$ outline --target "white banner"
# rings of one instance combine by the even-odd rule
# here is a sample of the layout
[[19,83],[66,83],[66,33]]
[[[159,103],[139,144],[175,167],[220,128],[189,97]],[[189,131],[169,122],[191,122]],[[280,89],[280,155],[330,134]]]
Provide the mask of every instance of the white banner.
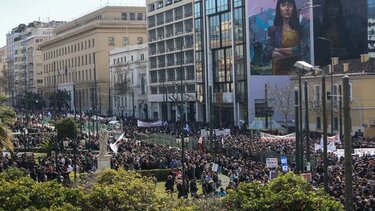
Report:
[[[360,157],[367,155],[374,156],[375,156],[375,148],[357,148],[359,149],[354,149],[354,153],[352,153],[352,155],[356,155]],[[338,158],[343,157],[344,157],[344,149],[337,149],[336,155],[337,153]]]
[[288,140],[295,140],[295,133],[287,134],[289,135],[280,136],[269,134],[261,132],[261,140],[264,141],[271,141]]
[[276,158],[266,158],[266,167],[269,168],[277,168],[278,166],[278,159]]
[[162,121],[149,122],[145,122],[140,120],[137,121],[137,126],[140,127],[159,127],[163,126],[163,125]]
[[201,133],[200,131],[201,135],[201,137],[205,137],[204,138],[208,137],[208,131],[205,129],[201,129]]

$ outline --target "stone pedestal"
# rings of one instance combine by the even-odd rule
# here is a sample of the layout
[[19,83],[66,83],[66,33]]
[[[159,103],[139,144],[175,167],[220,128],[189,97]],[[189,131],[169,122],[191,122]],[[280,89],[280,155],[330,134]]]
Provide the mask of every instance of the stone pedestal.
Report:
[[98,172],[100,172],[107,169],[110,169],[111,167],[110,163],[111,155],[107,155],[109,154],[105,155],[98,155],[97,159],[98,163]]

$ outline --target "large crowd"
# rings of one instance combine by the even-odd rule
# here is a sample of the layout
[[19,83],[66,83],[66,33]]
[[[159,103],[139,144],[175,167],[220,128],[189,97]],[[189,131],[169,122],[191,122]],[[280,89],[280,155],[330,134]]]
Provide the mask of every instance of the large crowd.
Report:
[[[189,135],[203,141],[202,149],[185,149],[184,161],[181,160],[181,149],[175,147],[136,140],[136,134],[143,134],[166,133],[179,136],[181,125],[175,124],[169,124],[162,127],[146,128],[138,128],[135,121],[124,121],[125,138],[119,146],[118,153],[112,153],[111,167],[115,169],[122,168],[128,170],[171,169],[165,184],[166,190],[172,192],[177,191],[179,197],[188,197],[189,192],[191,197],[199,197],[197,193],[197,183],[199,179],[204,196],[217,195],[225,195],[225,191],[229,189],[235,189],[239,183],[256,180],[266,184],[270,179],[270,169],[259,159],[258,155],[266,150],[292,158],[295,153],[295,142],[290,140],[265,141],[253,136],[248,130],[232,127],[230,135],[223,137],[215,137],[215,150],[211,150],[208,139],[200,139],[199,129],[207,128],[207,125],[190,122]],[[28,176],[39,182],[56,179],[62,182],[70,183],[69,174],[73,172],[76,165],[78,172],[95,172],[97,168],[97,160],[96,156],[99,145],[98,137],[83,132],[79,138],[85,140],[78,143],[78,152],[75,157],[72,150],[67,150],[62,149],[58,152],[54,151],[46,156],[35,158],[33,153],[14,153],[0,157],[0,172],[12,166],[26,169]],[[361,157],[353,155],[353,187],[354,203],[356,210],[370,210],[375,207],[375,156],[366,155]],[[28,134],[23,133],[26,124],[20,119],[13,128],[14,132],[19,132],[13,139],[15,147],[26,148],[40,147],[45,135],[50,136],[54,135],[51,127],[41,126],[28,126]],[[344,202],[344,175],[343,158],[329,152],[329,165],[328,169],[329,183],[329,194]],[[321,151],[314,151],[314,144],[319,143],[320,137],[319,133],[312,133],[310,149],[311,157],[315,160],[315,164],[311,170],[311,178],[309,182],[316,187],[322,187],[324,183],[323,171],[323,157]],[[374,147],[375,138],[366,137],[359,131],[352,138],[352,144],[353,148],[366,147]],[[224,188],[218,174],[223,174],[229,177],[230,182]],[[295,172],[295,163],[289,161],[290,170]],[[113,144],[113,138],[107,141]],[[72,149],[72,141],[68,147]],[[338,148],[343,147],[339,143]],[[185,169],[184,175],[181,169]]]

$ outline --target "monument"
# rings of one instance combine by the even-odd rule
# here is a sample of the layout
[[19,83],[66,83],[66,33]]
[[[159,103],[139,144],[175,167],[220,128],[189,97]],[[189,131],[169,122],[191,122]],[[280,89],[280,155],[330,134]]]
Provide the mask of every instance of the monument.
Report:
[[111,167],[110,163],[111,155],[109,155],[107,150],[108,142],[109,135],[107,130],[102,129],[99,133],[99,153],[97,157],[98,165],[98,170],[99,172],[107,169],[110,169]]

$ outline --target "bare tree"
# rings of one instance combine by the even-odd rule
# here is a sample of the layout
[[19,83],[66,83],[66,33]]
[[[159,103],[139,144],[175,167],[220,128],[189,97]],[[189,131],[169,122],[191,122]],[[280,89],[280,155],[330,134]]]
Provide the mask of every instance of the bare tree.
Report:
[[114,75],[115,79],[114,87],[116,94],[123,95],[123,94],[127,95],[131,94],[132,89],[131,86],[132,82],[131,75],[133,71],[130,68],[128,64],[122,65],[124,64],[119,64],[115,66],[115,71],[113,75]]
[[272,99],[271,104],[276,108],[282,113],[286,128],[288,128],[288,123],[289,117],[293,114],[294,110],[294,99],[293,92],[294,88],[292,84],[290,83],[275,83],[271,85],[269,83],[268,85],[269,89],[269,93]]

